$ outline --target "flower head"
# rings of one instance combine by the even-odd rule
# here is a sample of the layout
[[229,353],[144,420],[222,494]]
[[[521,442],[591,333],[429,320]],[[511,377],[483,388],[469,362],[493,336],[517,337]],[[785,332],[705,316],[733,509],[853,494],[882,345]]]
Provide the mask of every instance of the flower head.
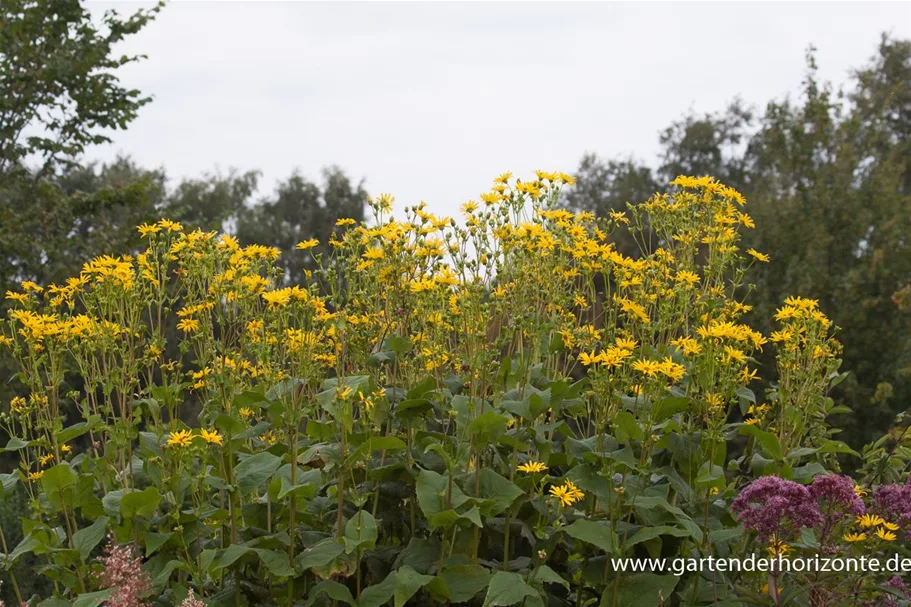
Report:
[[207,443],[212,444],[222,445],[223,441],[222,436],[216,431],[210,431],[203,428],[200,431],[200,435]]
[[802,528],[814,525],[822,520],[817,501],[806,487],[795,482],[786,480],[776,476],[765,476],[755,480],[745,487],[731,505],[731,511],[735,516],[747,529],[756,531],[761,537],[771,537],[784,538]]
[[547,471],[548,467],[542,463],[534,461],[530,461],[528,462],[517,466],[517,470],[528,473],[534,473]]
[[881,517],[877,515],[871,514],[864,514],[864,515],[856,517],[856,523],[863,528],[868,528],[877,527],[885,523],[885,520]]
[[134,556],[134,549],[132,545],[125,545],[119,546],[114,542],[113,538],[109,538],[108,543],[105,548],[105,555],[99,559],[102,565],[101,570],[96,574],[101,588],[110,588],[112,591],[106,603],[111,607],[147,607],[150,603],[144,597],[149,594],[152,589],[152,584],[148,574],[141,569],[141,557]]
[[182,430],[175,432],[171,432],[169,435],[169,439],[167,442],[167,446],[181,447],[185,447],[190,445],[192,441],[192,433],[188,430]]

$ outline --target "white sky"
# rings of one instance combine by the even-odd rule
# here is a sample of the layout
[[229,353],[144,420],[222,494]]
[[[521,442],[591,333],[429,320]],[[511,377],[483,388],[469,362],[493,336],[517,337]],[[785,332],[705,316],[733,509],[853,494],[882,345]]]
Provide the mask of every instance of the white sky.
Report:
[[[149,59],[124,69],[122,82],[155,97],[126,132],[115,132],[113,144],[91,149],[86,158],[108,160],[121,151],[147,167],[164,167],[172,178],[231,168],[263,170],[262,193],[297,168],[310,178],[318,178],[321,167],[338,163],[354,178],[364,177],[370,193],[392,192],[400,206],[426,200],[434,212],[453,216],[461,203],[487,190],[491,179],[506,169],[528,177],[535,168],[573,172],[586,150],[605,156],[631,154],[650,163],[658,151],[658,131],[691,108],[700,112],[722,109],[735,95],[757,106],[799,90],[807,45],[816,44],[821,77],[841,84],[874,53],[882,31],[911,38],[911,3],[644,3],[622,4],[566,3],[357,3],[181,2],[168,4],[156,20],[122,47],[123,52],[147,54]],[[112,6],[125,13],[142,4],[91,2],[93,12]]]

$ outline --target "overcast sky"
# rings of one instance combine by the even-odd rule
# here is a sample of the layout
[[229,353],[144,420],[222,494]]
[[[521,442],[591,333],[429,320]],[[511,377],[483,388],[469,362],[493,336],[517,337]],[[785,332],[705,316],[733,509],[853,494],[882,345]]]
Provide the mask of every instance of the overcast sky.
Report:
[[[122,47],[123,52],[148,54],[148,59],[123,70],[123,82],[155,97],[126,132],[115,132],[113,144],[90,149],[88,159],[110,160],[120,151],[147,167],[164,167],[172,178],[231,168],[262,170],[262,193],[297,168],[313,179],[324,165],[339,164],[354,178],[364,177],[370,193],[391,192],[402,205],[426,200],[439,214],[455,214],[459,204],[486,190],[493,176],[509,169],[524,177],[536,168],[573,172],[586,150],[606,156],[629,154],[652,163],[658,150],[658,131],[690,109],[702,112],[722,109],[735,95],[754,105],[799,91],[807,45],[815,44],[822,77],[841,84],[874,53],[881,31],[911,38],[911,3],[623,3],[349,3],[177,2],[167,5],[156,20]],[[112,6],[125,13],[140,3],[90,3],[94,11]]]

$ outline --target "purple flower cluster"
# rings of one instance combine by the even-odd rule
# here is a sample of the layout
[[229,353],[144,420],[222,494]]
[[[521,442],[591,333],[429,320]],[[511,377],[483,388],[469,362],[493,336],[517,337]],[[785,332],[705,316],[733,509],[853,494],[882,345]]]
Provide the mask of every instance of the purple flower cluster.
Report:
[[808,488],[795,482],[786,480],[776,476],[766,476],[755,480],[745,487],[733,502],[731,509],[736,518],[749,530],[754,530],[763,538],[775,537],[782,539],[803,527],[812,526],[822,521],[817,499]]
[[854,489],[854,482],[850,477],[833,474],[824,474],[816,477],[809,488],[811,495],[825,504],[826,517],[839,518],[849,514],[857,516],[863,515],[866,511],[865,505]]
[[911,485],[907,484],[901,485],[894,484],[880,485],[873,493],[873,507],[878,514],[891,521],[903,526],[911,522]]

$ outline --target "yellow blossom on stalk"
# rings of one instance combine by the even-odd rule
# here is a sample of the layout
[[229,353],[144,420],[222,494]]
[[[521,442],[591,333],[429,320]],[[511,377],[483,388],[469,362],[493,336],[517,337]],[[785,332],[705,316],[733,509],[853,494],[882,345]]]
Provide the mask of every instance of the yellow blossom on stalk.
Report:
[[896,524],[891,522],[885,521],[881,526],[890,531],[898,531],[900,526]]
[[200,430],[200,435],[207,443],[212,444],[222,445],[223,441],[222,436],[216,431],[210,431],[204,428]]
[[461,205],[460,210],[463,214],[468,214],[472,213],[478,209],[478,204],[474,201],[467,201]]
[[46,454],[39,459],[39,462],[42,467],[48,464],[49,462],[54,461],[55,457],[53,454]]
[[584,499],[585,495],[572,481],[566,480],[565,484],[569,491],[569,493],[573,498],[574,501],[579,501]]
[[679,381],[685,376],[685,367],[679,363],[675,363],[670,357],[666,357],[660,364],[660,370],[665,376],[674,381]]
[[342,218],[338,220],[337,220],[335,225],[338,227],[352,225],[354,225],[357,221],[352,218]]
[[315,247],[319,245],[318,239],[313,238],[315,239],[311,239],[297,243],[295,248],[298,250],[308,250]]
[[875,535],[880,539],[886,541],[894,541],[897,537],[895,533],[886,530],[882,528],[877,528]]
[[243,407],[238,410],[239,415],[244,419],[248,419],[254,417],[254,411],[247,407]]
[[27,411],[27,402],[25,398],[21,397],[14,397],[10,402],[10,408],[12,412],[19,414],[23,413]]
[[600,362],[600,356],[592,353],[581,352],[579,356],[580,362],[585,366],[589,366]]
[[346,400],[351,394],[353,390],[350,386],[346,386],[343,388],[336,387],[336,397],[341,400]]
[[169,438],[167,442],[167,446],[172,447],[186,447],[190,445],[192,441],[192,433],[188,430],[181,430],[179,431],[169,433]]
[[657,361],[644,359],[640,359],[632,363],[632,369],[650,377],[657,377],[662,371],[662,364]]
[[200,324],[199,320],[191,318],[184,318],[177,323],[177,328],[185,333],[189,333],[194,332],[199,329]]
[[262,293],[262,297],[268,305],[270,309],[275,309],[287,306],[291,299],[291,288],[286,288]]
[[859,533],[849,533],[844,535],[843,538],[846,541],[851,543],[856,542],[864,541],[867,537],[866,533],[861,532]]
[[159,226],[163,228],[169,232],[177,232],[183,229],[181,224],[176,222],[171,221],[166,219],[161,219],[158,223]]
[[26,304],[29,299],[28,295],[25,293],[19,293],[7,290],[5,298],[9,300],[15,301],[21,304]]
[[692,272],[688,271],[678,271],[675,277],[675,281],[679,283],[683,283],[691,285],[694,285],[699,282],[700,279],[698,275]]
[[142,238],[150,235],[159,233],[162,228],[162,226],[155,224],[145,224],[146,223],[137,226],[138,233],[139,232]]
[[872,514],[864,514],[864,515],[856,517],[856,522],[863,528],[867,528],[876,527],[881,525],[886,522],[882,517]]
[[702,351],[702,347],[697,340],[690,337],[680,337],[670,342],[670,344],[679,348],[687,356],[697,355]]
[[774,558],[780,556],[785,557],[792,551],[789,545],[781,540],[774,538],[770,542],[770,544],[767,549],[770,556]]
[[34,472],[30,472],[28,475],[28,480],[31,481],[36,481],[40,479],[44,474],[44,470],[42,470]]
[[61,452],[65,454],[71,452],[71,448],[69,445],[63,444],[59,447]]
[[563,485],[564,486],[551,486],[549,490],[549,494],[557,498],[563,507],[571,506],[575,500],[570,490],[567,486]]
[[517,466],[517,470],[528,473],[535,473],[547,471],[548,467],[542,463],[534,461],[530,461],[528,462]]
[[867,495],[868,493],[867,489],[855,484],[854,487],[854,492],[857,497],[861,497],[861,498]]

